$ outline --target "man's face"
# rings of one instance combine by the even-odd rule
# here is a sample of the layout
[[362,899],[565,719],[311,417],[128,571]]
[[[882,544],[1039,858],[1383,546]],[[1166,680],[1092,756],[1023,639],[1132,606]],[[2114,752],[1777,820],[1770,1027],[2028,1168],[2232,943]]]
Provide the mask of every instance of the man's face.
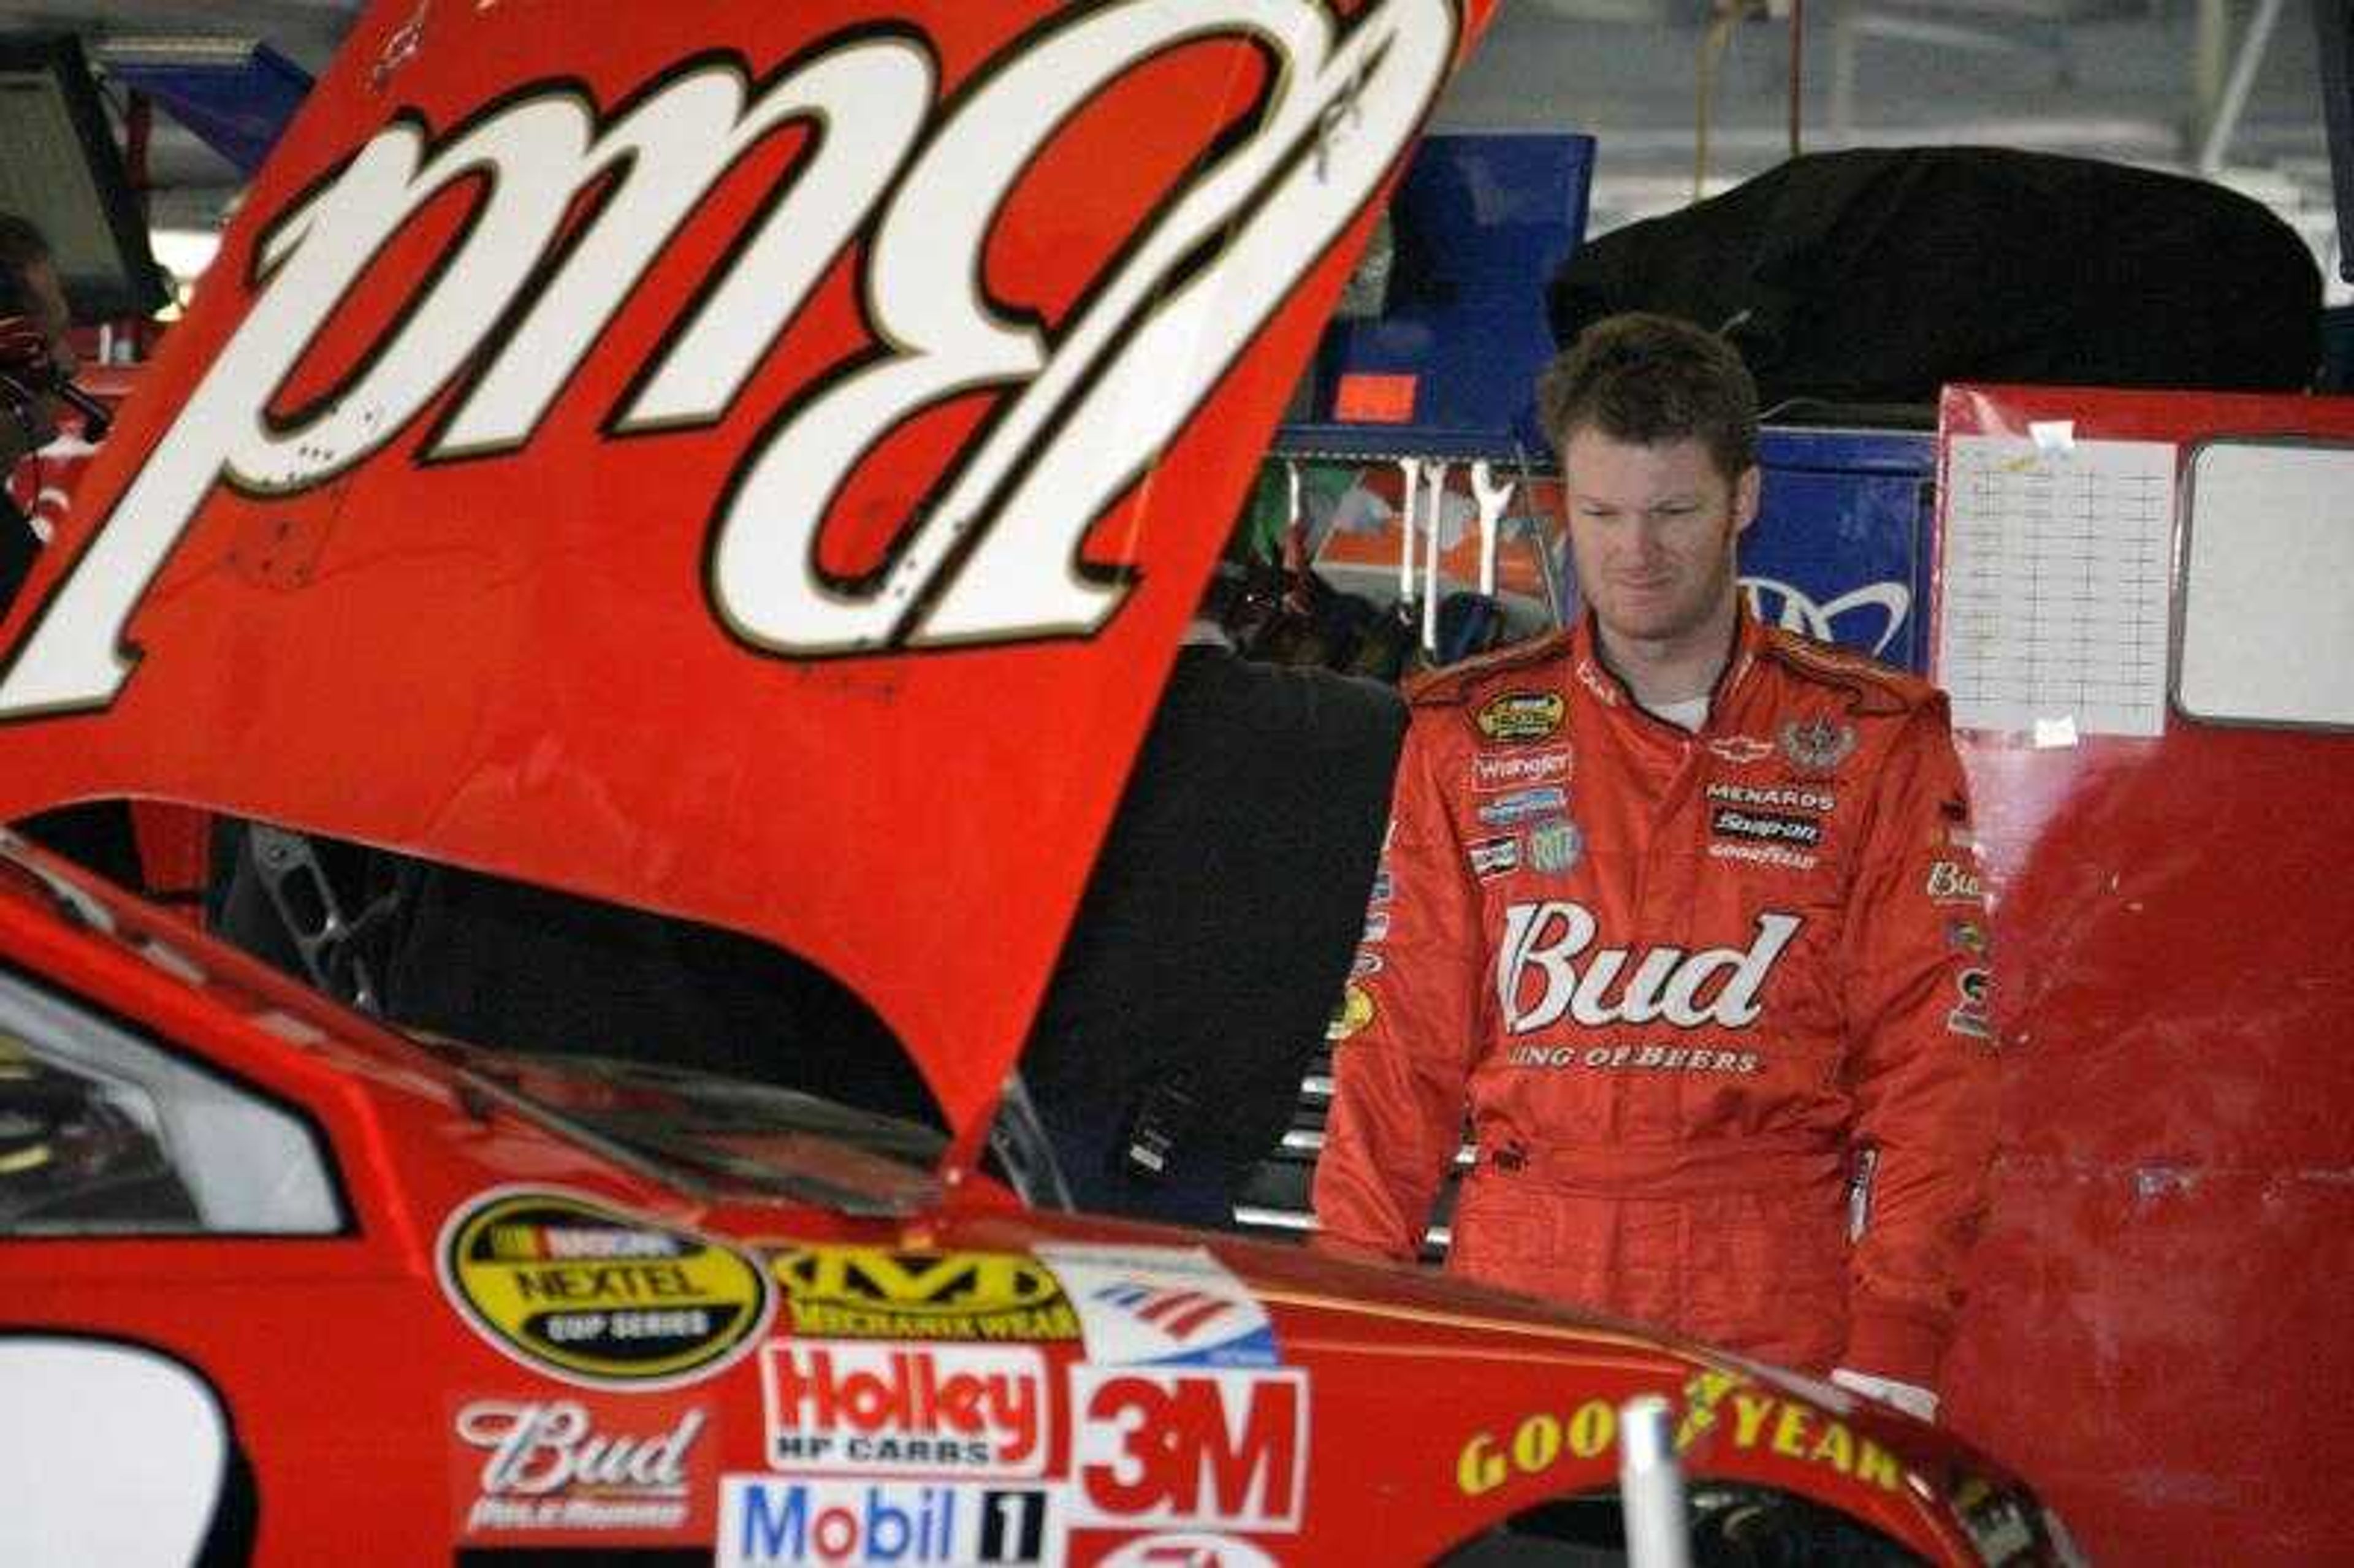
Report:
[[1564,488],[1572,555],[1580,591],[1594,609],[1606,640],[1674,645],[1729,623],[1735,592],[1735,539],[1756,514],[1760,475],[1754,466],[1732,480],[1720,472],[1704,445],[1695,438],[1651,444],[1624,441],[1588,427],[1573,431],[1563,449]]
[[[50,358],[59,374],[69,378],[80,366],[68,340],[69,313],[65,295],[52,263],[43,259],[26,265],[20,275],[31,315],[47,338]],[[0,462],[12,462],[56,436],[56,400],[45,394],[35,398],[22,427],[0,410]]]

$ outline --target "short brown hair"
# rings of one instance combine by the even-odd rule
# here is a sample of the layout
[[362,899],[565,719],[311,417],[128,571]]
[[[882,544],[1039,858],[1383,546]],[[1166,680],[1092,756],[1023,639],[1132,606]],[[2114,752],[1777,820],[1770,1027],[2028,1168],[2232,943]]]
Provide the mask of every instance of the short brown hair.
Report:
[[1628,312],[1596,322],[1546,367],[1537,385],[1538,406],[1544,431],[1559,454],[1575,430],[1591,428],[1621,441],[1649,444],[1693,439],[1702,442],[1726,480],[1735,479],[1757,461],[1757,394],[1753,377],[1735,350],[1722,338],[1675,317]]

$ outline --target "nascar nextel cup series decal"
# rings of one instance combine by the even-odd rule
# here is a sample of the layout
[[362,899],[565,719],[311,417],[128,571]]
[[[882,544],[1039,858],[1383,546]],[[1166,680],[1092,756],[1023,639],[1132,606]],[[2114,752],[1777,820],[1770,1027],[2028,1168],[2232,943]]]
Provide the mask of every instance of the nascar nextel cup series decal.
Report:
[[467,1321],[490,1342],[526,1366],[587,1387],[666,1387],[707,1377],[745,1352],[768,1322],[774,1300],[764,1274],[752,1260],[724,1244],[620,1213],[581,1196],[541,1190],[505,1190],[482,1195],[451,1214],[436,1250],[442,1285]]
[[[1342,23],[1314,0],[1134,0],[1082,8],[1034,33],[944,103],[931,41],[908,30],[848,29],[764,80],[737,56],[700,54],[656,73],[620,105],[592,102],[572,79],[522,87],[454,127],[400,112],[278,217],[252,254],[247,313],[64,580],[0,682],[0,716],[111,704],[133,672],[122,635],[142,594],[199,511],[224,486],[291,496],[334,482],[394,443],[447,394],[418,461],[495,461],[526,451],[635,291],[710,193],[784,126],[822,126],[814,154],[636,374],[602,430],[611,441],[711,427],[722,421],[843,255],[855,255],[875,351],[814,376],[713,497],[705,588],[716,619],[742,644],[790,658],[1093,634],[1128,597],[1125,577],[1076,568],[1081,537],[1186,423],[1388,172],[1445,79],[1462,22],[1453,0],[1383,0]],[[1260,108],[1144,221],[1057,333],[1000,308],[978,287],[988,246],[1023,177],[1091,102],[1176,50],[1221,37],[1246,40],[1267,55],[1271,86]],[[904,427],[943,399],[982,389],[1002,394],[874,582],[840,579],[820,563],[827,514],[846,479]],[[425,280],[338,395],[288,416],[271,403],[334,328],[355,286],[419,214],[463,186],[480,201],[463,241]]]

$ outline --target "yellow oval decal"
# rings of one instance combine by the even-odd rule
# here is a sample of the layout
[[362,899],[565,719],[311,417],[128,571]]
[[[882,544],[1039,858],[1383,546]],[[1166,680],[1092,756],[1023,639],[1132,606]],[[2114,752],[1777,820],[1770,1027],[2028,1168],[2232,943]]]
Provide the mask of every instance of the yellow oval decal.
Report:
[[444,1287],[469,1322],[495,1346],[526,1364],[567,1381],[600,1387],[672,1386],[712,1374],[747,1350],[768,1322],[773,1299],[764,1273],[751,1259],[720,1242],[639,1219],[567,1193],[510,1191],[485,1195],[453,1213],[443,1231],[438,1257]]
[[1561,694],[1549,692],[1519,692],[1503,694],[1485,705],[1477,715],[1478,728],[1490,740],[1519,742],[1546,738],[1559,731],[1566,708]]

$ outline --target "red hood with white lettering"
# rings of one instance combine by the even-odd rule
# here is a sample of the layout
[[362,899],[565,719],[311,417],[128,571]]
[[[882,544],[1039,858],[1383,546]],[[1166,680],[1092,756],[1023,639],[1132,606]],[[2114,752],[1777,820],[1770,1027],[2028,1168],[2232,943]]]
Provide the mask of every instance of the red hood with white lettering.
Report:
[[0,668],[0,813],[116,795],[196,803],[743,929],[811,958],[865,997],[911,1048],[960,1130],[982,1119],[1015,1055],[1192,603],[1384,187],[1490,0],[1209,0],[1060,6],[1035,0],[849,0],[790,5],[387,1],[371,7],[243,206],[217,262],[8,620]]

